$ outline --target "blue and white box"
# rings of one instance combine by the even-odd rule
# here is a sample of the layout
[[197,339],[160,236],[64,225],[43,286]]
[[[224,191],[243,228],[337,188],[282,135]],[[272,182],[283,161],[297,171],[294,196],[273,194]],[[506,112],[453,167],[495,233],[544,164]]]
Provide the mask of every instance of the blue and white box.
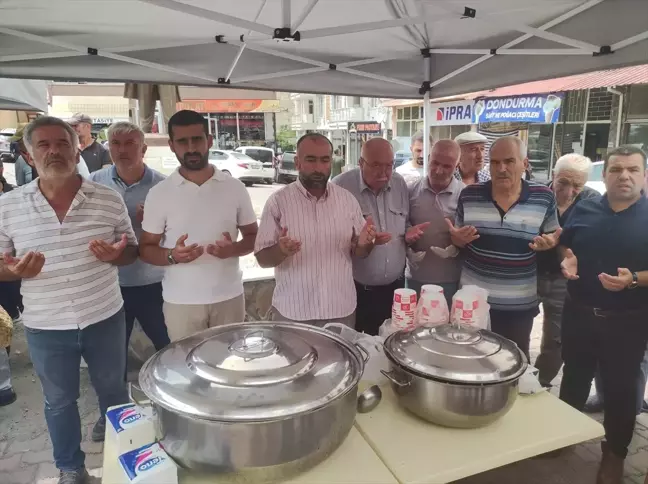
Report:
[[148,407],[144,408],[132,403],[110,407],[106,413],[106,439],[114,443],[118,455],[146,445],[155,442],[155,429],[153,420],[152,409]]
[[127,478],[126,482],[136,484],[178,484],[177,467],[173,461],[160,446],[157,442],[130,451],[120,455],[119,460]]

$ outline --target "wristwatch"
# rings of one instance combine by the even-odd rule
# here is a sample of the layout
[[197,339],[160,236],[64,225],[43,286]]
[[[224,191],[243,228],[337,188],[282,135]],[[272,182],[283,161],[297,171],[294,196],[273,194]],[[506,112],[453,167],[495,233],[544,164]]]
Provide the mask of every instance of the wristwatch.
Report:
[[178,263],[174,258],[172,253],[173,249],[169,249],[167,255],[167,260],[169,264],[170,265],[174,265]]
[[638,288],[638,275],[636,272],[632,272],[632,281],[627,287],[627,289],[635,289],[637,286]]

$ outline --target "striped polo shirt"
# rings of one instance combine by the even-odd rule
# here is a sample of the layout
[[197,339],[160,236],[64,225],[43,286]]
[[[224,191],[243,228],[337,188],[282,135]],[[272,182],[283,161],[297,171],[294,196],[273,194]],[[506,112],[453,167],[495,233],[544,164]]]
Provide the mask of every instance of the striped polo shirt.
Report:
[[21,289],[25,309],[23,316],[24,326],[35,329],[58,330],[81,329],[106,319],[119,311],[123,304],[118,281],[118,270],[116,266],[99,261],[89,250],[89,242],[98,239],[111,243],[119,241],[123,234],[127,235],[129,245],[138,245],[135,237],[124,201],[116,191],[84,179],[62,224],[40,190],[38,179],[0,198],[0,250],[5,253],[14,251],[18,259],[31,250],[44,253],[45,261],[43,269],[36,277],[22,280]]
[[520,311],[533,309],[538,306],[537,291],[537,272],[536,253],[529,246],[535,236],[556,231],[559,225],[554,194],[549,187],[522,180],[521,198],[505,213],[492,198],[492,182],[482,183],[466,187],[460,195],[456,215],[456,226],[472,225],[477,229],[480,237],[465,248],[461,280],[461,285],[473,284],[488,290],[490,307],[495,310]]

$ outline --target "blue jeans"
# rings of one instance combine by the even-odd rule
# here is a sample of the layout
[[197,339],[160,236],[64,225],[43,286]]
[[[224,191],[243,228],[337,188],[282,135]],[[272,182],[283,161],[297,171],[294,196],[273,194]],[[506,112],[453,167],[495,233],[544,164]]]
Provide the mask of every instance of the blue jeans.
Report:
[[106,409],[111,406],[127,403],[129,399],[124,376],[126,362],[125,345],[125,329],[124,310],[120,309],[115,315],[83,329],[65,330],[44,330],[25,328],[29,351],[35,370],[39,377],[43,390],[45,401],[45,416],[53,446],[53,453],[57,468],[64,471],[77,470],[84,467],[85,456],[80,447],[81,439],[81,423],[77,405],[80,389],[80,362],[82,355],[87,364],[90,377],[98,397],[101,415],[105,415]]
[[[645,390],[648,378],[648,348],[647,348],[642,362],[640,366],[640,374],[637,383],[638,388],[637,401],[637,416],[642,412]],[[597,370],[595,377],[595,384],[597,399],[603,404],[604,400],[603,387],[600,372]]]
[[442,287],[444,291],[444,295],[448,304],[449,310],[452,306],[452,299],[454,295],[458,290],[458,283],[426,283],[417,281],[407,277],[406,282],[406,287],[412,289],[416,291],[418,296],[420,297],[420,292],[423,285],[429,284],[433,284]]

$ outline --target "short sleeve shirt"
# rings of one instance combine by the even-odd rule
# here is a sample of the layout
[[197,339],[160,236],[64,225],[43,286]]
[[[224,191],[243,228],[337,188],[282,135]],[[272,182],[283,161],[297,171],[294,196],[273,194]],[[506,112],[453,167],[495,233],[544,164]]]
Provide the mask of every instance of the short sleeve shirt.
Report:
[[648,288],[643,287],[615,292],[608,291],[601,284],[597,276],[601,273],[617,275],[618,268],[626,268],[633,272],[648,271],[648,200],[644,197],[625,210],[615,213],[610,207],[606,195],[579,202],[575,207],[561,234],[561,245],[572,249],[577,258],[579,279],[568,282],[568,292],[571,297],[582,304],[596,308],[611,310],[619,309],[623,310],[648,309]]
[[100,170],[103,166],[113,164],[108,150],[98,142],[95,141],[83,150],[82,150],[81,154],[87,166],[90,173]]
[[477,229],[480,237],[466,246],[463,252],[464,260],[461,277],[461,285],[472,284],[482,287],[489,292],[489,303],[492,309],[511,311],[525,311],[537,308],[537,268],[536,253],[529,246],[535,236],[556,231],[559,225],[554,194],[549,187],[522,180],[522,188],[519,200],[507,212],[503,212],[492,199],[492,182],[470,185],[463,190],[459,198],[456,219],[456,226],[472,225]]
[[[177,170],[167,178],[150,189],[146,198],[142,230],[152,234],[162,234],[161,247],[172,249],[180,237],[187,233],[186,245],[197,244],[205,246],[223,238],[223,233],[228,232],[234,241],[237,237],[238,227],[254,224],[257,220],[250,197],[243,183],[214,167],[214,175],[200,186],[185,179]],[[243,292],[242,276],[238,256],[223,260],[205,253],[197,259],[189,263],[166,267],[163,283],[163,297],[166,302],[177,304],[213,304],[240,296]]]

